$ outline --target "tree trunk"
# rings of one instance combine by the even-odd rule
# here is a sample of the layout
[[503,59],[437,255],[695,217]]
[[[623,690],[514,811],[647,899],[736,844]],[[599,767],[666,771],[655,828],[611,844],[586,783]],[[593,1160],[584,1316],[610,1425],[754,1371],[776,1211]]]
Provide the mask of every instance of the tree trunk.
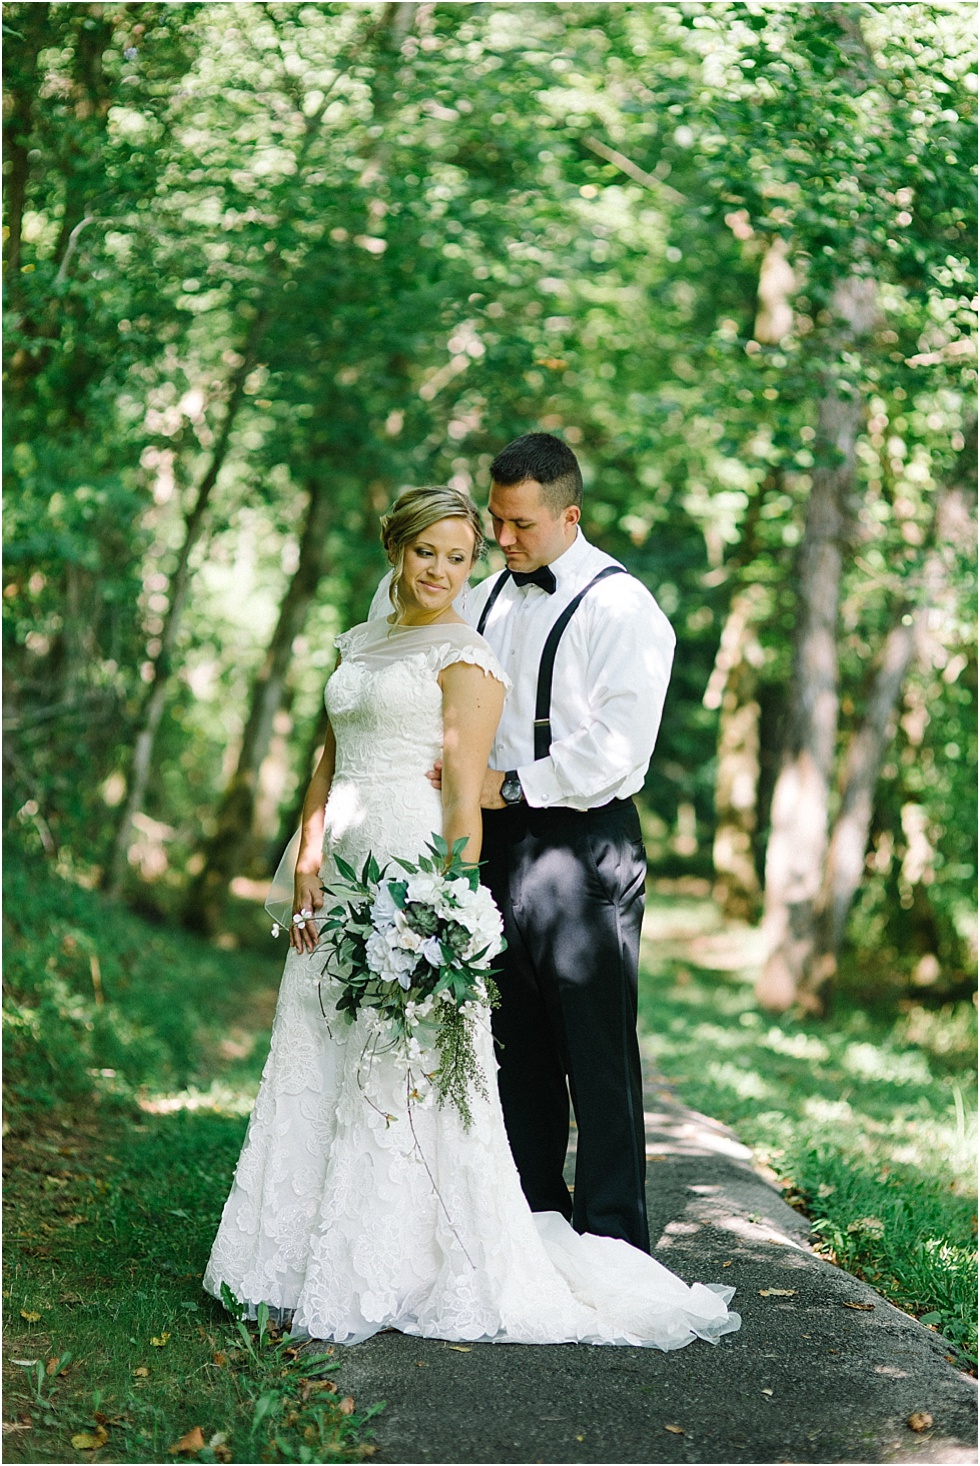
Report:
[[20,277],[24,214],[30,177],[30,148],[33,125],[33,104],[38,85],[38,57],[42,50],[53,42],[49,3],[42,3],[23,8],[11,28],[18,36],[8,35],[5,41],[5,73],[8,113],[4,121],[4,155],[9,168],[5,181],[6,222],[8,233],[5,255],[5,272],[11,304],[19,311],[23,298]]
[[862,876],[873,811],[874,792],[885,749],[893,733],[894,711],[915,649],[916,635],[915,619],[906,609],[886,637],[863,721],[851,739],[846,758],[841,802],[829,844],[818,908],[817,932],[812,964],[816,985],[821,986],[833,979],[847,918]]
[[973,423],[952,475],[952,481],[940,490],[936,501],[931,538],[934,546],[926,556],[917,590],[918,609],[914,611],[912,597],[901,606],[883,645],[864,719],[851,740],[845,765],[840,807],[831,835],[819,904],[818,940],[813,963],[814,972],[829,980],[836,971],[850,909],[862,879],[873,814],[874,793],[884,754],[893,733],[896,707],[930,607],[938,603],[947,574],[944,550],[958,545],[968,552],[975,542],[977,426]]
[[113,96],[103,65],[103,56],[113,42],[113,22],[105,17],[105,7],[99,2],[82,7],[87,14],[74,33],[75,48],[72,84],[70,94],[76,121],[84,131],[65,129],[62,159],[62,175],[64,183],[64,207],[54,255],[61,262],[70,248],[73,232],[86,215],[88,202],[95,191],[78,138],[85,136],[86,124],[96,136],[105,134]]
[[720,709],[715,790],[716,823],[713,850],[716,895],[726,916],[750,921],[756,916],[760,891],[753,851],[753,839],[756,827],[759,772],[759,733],[760,707],[755,694],[763,653],[754,629],[765,595],[761,587],[754,584],[735,594],[722,635],[716,662],[702,702],[708,710]]
[[190,558],[203,530],[208,502],[229,449],[234,424],[244,399],[244,384],[255,363],[255,356],[268,317],[256,317],[244,357],[231,380],[231,391],[225,416],[206,471],[200,483],[185,522],[184,538],[169,589],[170,600],[161,637],[161,648],[153,665],[153,681],[135,740],[127,778],[127,796],[117,833],[106,882],[107,894],[114,900],[120,896],[126,877],[133,818],[142,809],[149,780],[156,737],[166,701],[175,647],[190,578]]
[[308,784],[325,743],[330,722],[322,698],[316,719],[309,733],[306,746],[299,764],[300,777],[292,803],[281,817],[273,854],[273,862],[279,858],[285,846],[299,827]]
[[308,512],[302,536],[298,566],[281,605],[279,618],[264,660],[253,685],[250,707],[237,766],[217,812],[217,828],[203,848],[205,864],[190,890],[184,916],[186,926],[209,935],[217,928],[223,912],[229,882],[244,860],[251,840],[259,771],[269,749],[275,716],[281,704],[294,640],[300,634],[326,564],[326,536],[333,513],[333,501],[324,483],[310,482]]
[[[820,401],[816,444],[817,458],[798,566],[798,606],[792,691],[785,745],[773,798],[765,875],[764,927],[768,954],[755,992],[762,1007],[782,1012],[797,1001],[813,1011],[820,1006],[815,990],[821,976],[811,970],[817,942],[816,916],[828,843],[829,800],[834,763],[838,714],[837,626],[843,550],[850,533],[856,444],[864,407],[856,391],[844,396],[832,380]],[[836,291],[834,306],[839,323],[837,349],[853,348],[874,321],[874,282],[864,277],[852,277]]]
[[[289,268],[278,251],[269,260],[266,290],[242,353],[244,359],[231,380],[232,389],[229,405],[208,472],[200,487],[185,529],[185,539],[170,591],[171,601],[162,635],[162,648],[156,661],[153,688],[145,708],[143,722],[135,740],[128,781],[128,795],[117,836],[106,887],[110,896],[117,897],[121,892],[127,868],[132,819],[142,806],[149,778],[156,735],[165,704],[173,652],[187,588],[190,554],[201,533],[207,502],[228,449],[231,431],[244,397],[244,384],[256,361],[259,348],[275,308],[276,295]],[[296,155],[297,173],[303,170],[334,86],[356,61],[362,49],[377,32],[379,21],[369,25],[363,37],[354,43],[344,66],[338,66],[334,79],[327,86],[316,110],[308,116]],[[284,234],[288,215],[284,214],[280,222]]]

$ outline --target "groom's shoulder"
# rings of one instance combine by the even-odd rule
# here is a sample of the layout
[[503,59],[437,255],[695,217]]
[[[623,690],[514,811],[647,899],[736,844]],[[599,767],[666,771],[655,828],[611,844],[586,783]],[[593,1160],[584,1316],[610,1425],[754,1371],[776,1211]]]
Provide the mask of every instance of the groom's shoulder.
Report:
[[591,546],[592,555],[589,567],[592,577],[604,570],[615,568],[617,573],[606,576],[590,590],[586,598],[594,626],[607,630],[614,627],[644,629],[670,641],[674,639],[673,629],[655,597],[647,585],[612,556]]

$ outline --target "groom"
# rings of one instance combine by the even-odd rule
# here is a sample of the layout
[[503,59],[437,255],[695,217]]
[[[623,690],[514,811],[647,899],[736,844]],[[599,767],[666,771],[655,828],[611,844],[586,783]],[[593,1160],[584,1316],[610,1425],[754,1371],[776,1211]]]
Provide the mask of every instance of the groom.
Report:
[[[617,1237],[649,1252],[645,1197],[645,1140],[641,1067],[636,1029],[638,952],[646,865],[634,795],[643,785],[662,715],[676,638],[651,593],[616,561],[587,542],[580,528],[582,477],[575,455],[564,442],[546,433],[528,433],[509,444],[492,462],[489,512],[508,567],[471,591],[465,615],[486,637],[512,681],[484,785],[484,879],[503,914],[508,949],[499,960],[500,1007],[494,1015],[501,1098],[509,1140],[530,1208],[561,1212],[578,1231]],[[562,1179],[569,1134],[569,1092],[578,1127],[574,1197]]]

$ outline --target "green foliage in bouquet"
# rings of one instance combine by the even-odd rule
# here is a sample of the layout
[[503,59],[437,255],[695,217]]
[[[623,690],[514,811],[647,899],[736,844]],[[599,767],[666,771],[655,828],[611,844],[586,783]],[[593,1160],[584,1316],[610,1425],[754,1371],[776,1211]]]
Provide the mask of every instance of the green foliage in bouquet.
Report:
[[323,972],[343,988],[336,1009],[352,1025],[362,1009],[374,1009],[393,1047],[411,1059],[414,1041],[434,1049],[439,1061],[428,1076],[440,1104],[451,1103],[468,1129],[472,1121],[471,1094],[488,1098],[487,1081],[476,1055],[472,1026],[479,1008],[493,1008],[500,1003],[490,964],[504,946],[501,919],[488,890],[479,883],[479,867],[462,861],[465,838],[450,847],[443,837],[435,833],[417,863],[397,859],[405,877],[391,879],[370,853],[359,874],[344,859],[334,858],[343,883],[323,887],[326,893],[339,899],[323,919],[320,941],[327,951]]

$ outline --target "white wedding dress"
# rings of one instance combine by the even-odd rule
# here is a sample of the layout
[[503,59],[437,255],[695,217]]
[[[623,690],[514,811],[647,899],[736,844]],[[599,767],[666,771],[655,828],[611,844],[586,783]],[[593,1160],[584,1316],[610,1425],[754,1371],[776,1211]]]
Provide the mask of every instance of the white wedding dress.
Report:
[[[337,1018],[322,955],[289,951],[268,1056],[246,1138],[203,1283],[218,1298],[224,1282],[253,1315],[259,1302],[293,1314],[292,1333],[351,1345],[391,1326],[407,1334],[451,1340],[531,1343],[581,1342],[679,1348],[698,1337],[714,1342],[741,1322],[727,1307],[733,1288],[684,1283],[660,1264],[621,1240],[576,1234],[561,1215],[529,1212],[510,1153],[497,1094],[488,1014],[476,1042],[491,1098],[472,1097],[472,1128],[424,1092],[407,1102],[405,1065],[390,1054],[367,1055],[361,1017],[353,1026]],[[359,869],[366,855],[414,859],[441,824],[441,804],[425,775],[441,752],[442,724],[439,671],[462,659],[507,682],[487,643],[466,625],[402,629],[372,620],[338,638],[343,661],[327,685],[326,700],[337,743],[336,769],[327,805],[322,880],[333,879],[335,853]]]

